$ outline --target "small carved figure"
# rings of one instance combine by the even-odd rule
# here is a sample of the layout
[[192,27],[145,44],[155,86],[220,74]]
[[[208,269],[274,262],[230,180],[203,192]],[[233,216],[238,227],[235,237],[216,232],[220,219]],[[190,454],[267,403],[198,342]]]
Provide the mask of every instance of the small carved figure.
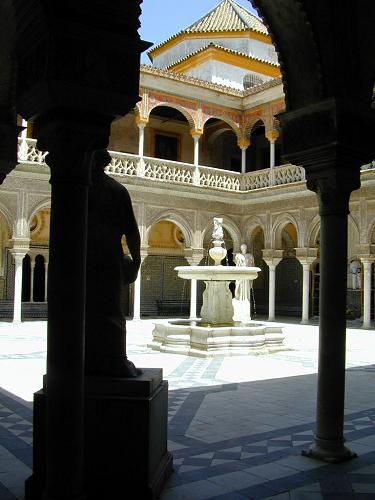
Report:
[[223,218],[214,217],[213,219],[214,227],[212,235],[212,239],[215,240],[223,240],[224,235],[222,226],[223,220]]
[[361,266],[361,262],[357,260],[353,260],[350,264],[350,270],[352,274],[352,289],[360,289],[361,284],[360,281]]
[[[86,281],[85,372],[90,375],[124,377],[134,377],[141,373],[126,356],[126,323],[123,309],[122,292],[124,285],[135,281],[140,267],[140,237],[129,194],[125,187],[105,174],[104,170],[111,159],[106,149],[94,152],[92,172],[92,184],[89,190]],[[125,256],[120,241],[124,234],[131,256]]]
[[[235,295],[236,300],[250,300],[250,290],[252,286],[252,280],[237,280],[236,282]],[[247,245],[242,243],[241,247],[241,253],[236,254],[235,258],[236,266],[241,267],[245,267],[243,266],[249,267],[254,266],[254,258],[252,254],[247,252]]]

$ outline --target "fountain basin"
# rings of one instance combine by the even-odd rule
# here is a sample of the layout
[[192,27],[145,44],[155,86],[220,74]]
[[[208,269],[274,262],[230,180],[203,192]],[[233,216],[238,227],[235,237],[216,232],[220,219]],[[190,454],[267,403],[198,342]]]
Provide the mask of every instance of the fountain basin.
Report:
[[240,267],[224,266],[218,265],[220,266],[179,266],[174,269],[178,272],[178,276],[184,279],[195,279],[205,281],[224,281],[247,280],[252,280],[256,279],[261,269],[257,267]]
[[235,323],[224,325],[211,325],[201,321],[178,320],[165,323],[156,323],[153,332],[153,342],[149,345],[152,349],[164,352],[195,356],[204,358],[211,357],[265,354],[286,350],[283,344],[284,337],[281,326],[256,322],[242,323]]

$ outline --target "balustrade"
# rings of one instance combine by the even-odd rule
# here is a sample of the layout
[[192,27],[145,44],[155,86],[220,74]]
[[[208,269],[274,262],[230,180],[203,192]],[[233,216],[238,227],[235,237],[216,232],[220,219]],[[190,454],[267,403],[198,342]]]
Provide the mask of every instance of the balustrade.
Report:
[[[244,174],[210,167],[199,166],[197,179],[195,175],[197,171],[196,166],[180,162],[148,157],[142,157],[133,154],[110,151],[111,163],[105,168],[108,174],[119,176],[132,176],[143,177],[155,181],[194,185],[215,190],[221,190],[239,192],[249,191],[305,181],[305,170],[301,167],[289,164],[250,172]],[[19,138],[19,162],[45,165],[45,157],[47,153],[39,151],[36,146],[36,140]],[[362,173],[375,169],[375,159],[371,164],[361,166]]]

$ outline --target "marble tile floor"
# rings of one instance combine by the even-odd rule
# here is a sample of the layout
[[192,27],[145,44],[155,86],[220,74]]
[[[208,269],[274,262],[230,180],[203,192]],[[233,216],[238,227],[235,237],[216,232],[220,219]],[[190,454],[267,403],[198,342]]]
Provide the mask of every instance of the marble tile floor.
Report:
[[[318,328],[313,325],[300,325],[295,322],[285,323],[286,344],[291,350],[270,355],[205,359],[159,353],[146,348],[151,336],[153,320],[128,321],[128,354],[138,367],[163,367],[164,375],[169,381],[169,448],[174,457],[174,472],[161,496],[161,500],[241,499],[318,500],[375,499],[375,330],[361,330],[356,323],[348,325],[347,373],[345,434],[348,445],[359,457],[345,464],[329,465],[300,456],[301,449],[307,448],[313,440],[316,387]],[[0,443],[0,500],[23,499],[23,482],[32,470],[32,393],[40,388],[42,376],[45,370],[46,324],[42,322],[29,322],[16,325],[4,322],[0,326]]]

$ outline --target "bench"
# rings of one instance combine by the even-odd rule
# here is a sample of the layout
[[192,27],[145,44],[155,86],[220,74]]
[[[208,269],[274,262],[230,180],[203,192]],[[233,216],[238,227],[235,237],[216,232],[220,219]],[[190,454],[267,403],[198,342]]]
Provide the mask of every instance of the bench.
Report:
[[156,301],[157,303],[157,307],[158,315],[169,314],[189,314],[190,303],[185,301],[180,300],[168,299],[161,299]]

